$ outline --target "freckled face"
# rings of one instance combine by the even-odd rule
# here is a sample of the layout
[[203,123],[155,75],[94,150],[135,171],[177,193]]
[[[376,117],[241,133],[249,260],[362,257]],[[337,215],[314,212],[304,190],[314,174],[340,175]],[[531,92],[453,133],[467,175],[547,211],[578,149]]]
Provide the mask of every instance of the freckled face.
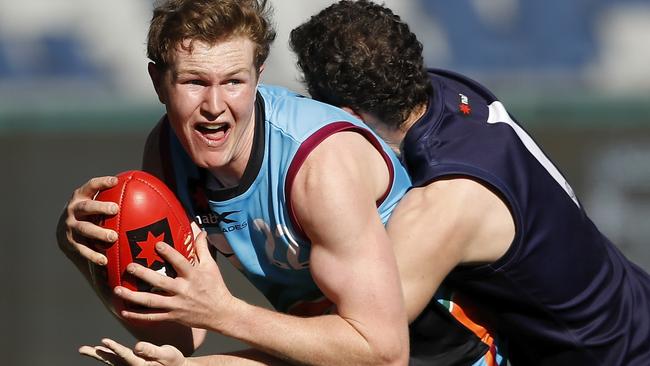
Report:
[[216,175],[223,175],[237,179],[241,177],[249,159],[253,138],[254,108],[258,76],[254,64],[254,43],[243,36],[217,42],[214,46],[195,40],[191,53],[181,47],[177,48],[173,64],[164,73],[157,84],[157,89],[160,99],[165,105],[171,126],[183,146],[192,159],[199,167],[206,168]]

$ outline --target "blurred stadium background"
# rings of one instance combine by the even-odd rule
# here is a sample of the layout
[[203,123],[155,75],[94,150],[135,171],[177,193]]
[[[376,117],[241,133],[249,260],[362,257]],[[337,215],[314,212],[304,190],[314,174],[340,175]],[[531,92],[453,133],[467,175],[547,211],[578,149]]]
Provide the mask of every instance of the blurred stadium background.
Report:
[[[0,246],[2,290],[0,352],[3,365],[83,365],[95,363],[77,356],[78,345],[95,344],[106,335],[131,345],[134,341],[112,318],[77,272],[56,249],[54,233],[57,218],[72,189],[91,177],[139,167],[141,146],[147,132],[162,113],[146,73],[145,36],[152,5],[152,0],[0,0],[0,154],[4,172],[0,184],[3,241]],[[408,21],[424,43],[428,65],[464,72],[491,88],[566,174],[593,220],[633,260],[650,271],[650,27],[650,0],[557,0],[535,1],[505,0],[386,0],[386,4]],[[332,0],[273,0],[278,34],[263,80],[303,91],[287,45],[288,31]],[[231,290],[255,303],[266,304],[227,264],[226,275],[234,281]],[[200,353],[216,352],[238,348],[240,344],[212,335]]]

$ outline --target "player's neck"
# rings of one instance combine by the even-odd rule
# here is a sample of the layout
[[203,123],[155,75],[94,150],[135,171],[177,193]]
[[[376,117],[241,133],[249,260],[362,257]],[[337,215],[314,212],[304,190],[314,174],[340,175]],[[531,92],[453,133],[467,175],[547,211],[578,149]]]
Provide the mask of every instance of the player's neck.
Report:
[[422,118],[422,117],[426,112],[429,103],[423,103],[413,109],[405,121],[400,125],[399,130],[403,140],[403,138],[411,127]]

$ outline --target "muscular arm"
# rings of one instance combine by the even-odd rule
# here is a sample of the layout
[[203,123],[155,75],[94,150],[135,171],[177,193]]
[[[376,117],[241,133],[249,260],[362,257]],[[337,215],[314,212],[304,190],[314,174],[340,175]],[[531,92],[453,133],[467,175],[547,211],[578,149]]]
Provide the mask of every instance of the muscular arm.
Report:
[[473,180],[461,178],[452,178],[433,182],[426,186],[412,189],[400,202],[390,218],[387,229],[394,246],[399,268],[409,319],[413,321],[429,301],[446,275],[458,264],[476,264],[493,262],[505,254],[514,237],[514,223],[508,207],[497,195],[483,185]]
[[221,306],[210,327],[228,336],[239,339],[262,351],[292,363],[323,365],[367,365],[406,364],[408,356],[408,330],[397,268],[390,242],[378,215],[375,202],[385,191],[388,183],[388,171],[379,153],[360,135],[352,133],[337,133],[324,141],[309,155],[297,175],[292,192],[296,217],[312,244],[310,267],[314,279],[325,295],[336,304],[337,314],[304,318],[284,314],[253,306],[234,298],[228,301],[228,306]]
[[351,133],[336,134],[324,142],[320,150],[316,150],[298,175],[299,183],[294,189],[295,209],[299,221],[312,242],[311,269],[314,279],[326,296],[336,304],[338,313],[341,319],[339,335],[332,338],[331,348],[351,352],[346,356],[350,360],[362,350],[373,356],[383,356],[390,360],[395,355],[408,356],[408,345],[400,283],[392,247],[377,213],[376,201],[386,191],[388,184],[388,173],[384,160],[361,136]]

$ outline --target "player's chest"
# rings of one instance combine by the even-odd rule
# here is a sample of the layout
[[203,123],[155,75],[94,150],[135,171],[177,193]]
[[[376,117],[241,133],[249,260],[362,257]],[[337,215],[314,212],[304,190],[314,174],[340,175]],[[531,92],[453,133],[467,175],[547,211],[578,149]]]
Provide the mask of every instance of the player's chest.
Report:
[[296,275],[295,271],[308,273],[310,248],[309,242],[296,234],[286,206],[280,197],[273,197],[259,192],[238,199],[222,202],[208,201],[209,211],[197,219],[208,232],[208,240],[239,269],[251,275],[267,277],[272,276],[281,277],[285,275]]

